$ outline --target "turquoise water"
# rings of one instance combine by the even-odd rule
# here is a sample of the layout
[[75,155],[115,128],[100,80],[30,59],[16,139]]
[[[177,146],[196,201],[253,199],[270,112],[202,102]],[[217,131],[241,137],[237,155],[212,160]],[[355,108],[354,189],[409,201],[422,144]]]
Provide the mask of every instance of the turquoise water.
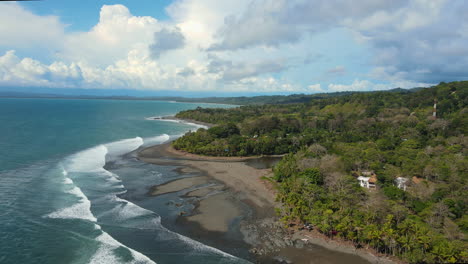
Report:
[[[207,105],[150,101],[44,99],[0,99],[0,263],[238,263],[243,261],[215,248],[209,247],[170,230],[161,223],[161,219],[171,219],[175,213],[163,210],[161,205],[167,202],[161,198],[147,198],[148,185],[164,183],[178,176],[170,168],[142,163],[136,159],[133,151],[146,146],[163,143],[199,126],[192,124],[153,120],[147,117],[173,115],[179,111]],[[229,107],[224,105],[213,105],[209,107]]]

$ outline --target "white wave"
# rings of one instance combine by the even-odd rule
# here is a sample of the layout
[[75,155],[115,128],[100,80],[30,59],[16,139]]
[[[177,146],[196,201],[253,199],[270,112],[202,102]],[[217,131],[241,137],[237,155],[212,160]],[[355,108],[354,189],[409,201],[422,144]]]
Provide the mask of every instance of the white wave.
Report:
[[[128,192],[123,185],[113,187],[121,190],[117,191],[108,195],[110,201],[118,204],[108,213],[109,213],[115,216],[116,220],[123,221],[128,220],[132,218],[143,216],[147,216],[152,215],[157,221],[160,225],[160,217],[152,211],[143,208],[127,200],[117,197],[121,194]],[[105,175],[111,179],[116,182],[122,182],[118,175],[103,169],[103,173],[100,175]],[[154,228],[154,221],[152,221],[152,226],[143,228]]]
[[73,181],[69,178],[68,177],[64,179],[63,182],[65,184],[69,185],[73,184]]
[[[92,172],[92,175],[106,177],[106,181],[114,183],[121,183],[120,178],[115,174],[104,169],[106,158],[122,155],[137,149],[144,144],[165,142],[174,136],[164,134],[152,138],[144,139],[138,137],[100,145],[77,153],[66,158],[63,164],[63,175],[66,176],[63,182],[66,186],[74,184],[72,178],[85,176],[78,174],[78,175],[73,172]],[[111,186],[116,192],[111,193],[113,199],[120,204],[116,206],[109,213],[117,216],[117,220],[123,221],[142,216],[153,216],[148,218],[148,222],[144,221],[142,228],[167,230],[171,235],[167,239],[177,239],[188,245],[196,252],[210,252],[218,254],[228,258],[235,258],[234,256],[212,247],[208,246],[184,236],[171,231],[162,226],[160,217],[152,211],[145,209],[117,196],[120,193],[126,192],[124,185]],[[99,248],[91,259],[90,263],[119,263],[119,259],[115,256],[114,249],[121,247],[129,249],[134,259],[131,263],[155,263],[146,256],[136,251],[125,246],[103,231],[100,226],[96,225],[103,233],[95,239],[102,243]],[[76,184],[73,188],[67,190],[66,192],[79,198],[79,201],[68,207],[56,211],[46,216],[51,218],[80,219],[91,221],[97,224],[97,220],[91,211],[91,202]],[[198,125],[185,122],[185,123],[199,127],[205,127]]]
[[151,120],[167,122],[177,123],[189,125],[196,127],[197,129],[200,128],[208,129],[208,126],[203,125],[190,122],[180,119],[164,119],[156,117],[150,117],[148,118],[144,118],[147,120]]
[[139,224],[138,228],[146,229],[150,229],[161,228],[161,220],[160,216],[151,211],[141,207],[127,200],[118,197],[115,195],[110,199],[118,203],[109,213],[115,217],[115,220],[125,222],[132,219],[139,217],[146,216],[151,216],[151,219],[142,226],[142,223]]
[[174,233],[178,238],[179,239],[190,245],[193,248],[200,251],[204,251],[207,250],[213,253],[215,253],[227,258],[237,258],[237,257],[215,248],[204,244],[197,241],[189,238],[177,233]]
[[167,122],[178,123],[182,123],[182,120],[174,119],[154,119],[152,120]]
[[[103,168],[106,162],[106,158],[109,159],[128,153],[137,149],[144,143],[142,138],[138,137],[135,138],[122,140],[101,145],[81,151],[65,159],[62,168],[62,175],[65,176],[63,182],[64,186],[74,185],[73,188],[68,189],[64,192],[74,195],[80,199],[72,205],[58,210],[45,216],[52,218],[71,219],[82,219],[97,223],[97,219],[91,211],[91,202],[81,190],[68,175],[71,173],[70,177],[84,177],[73,173],[87,172],[91,172],[91,175],[105,177],[106,181],[113,183],[121,183],[117,186],[112,186],[115,188],[126,191],[119,177]],[[92,258],[90,263],[120,263],[119,259],[115,255],[114,250],[119,247],[125,247],[130,251],[134,259],[131,263],[155,263],[144,255],[123,245],[106,233],[101,230],[103,233],[95,239],[101,243],[101,245]],[[124,203],[123,210],[120,211],[123,218],[135,217],[139,215],[153,213],[145,209],[139,207],[114,195],[115,199],[119,199]],[[163,135],[162,139],[168,140],[169,135]],[[101,229],[100,225],[95,224],[97,229]],[[157,219],[159,223],[161,219]]]
[[144,119],[149,120],[158,120],[162,118],[161,116],[154,116],[152,117],[147,117]]
[[143,146],[154,145],[161,144],[170,140],[171,136],[170,136],[166,134],[163,134],[158,136],[146,138],[144,138],[143,142],[144,140]]
[[140,137],[134,137],[136,138],[126,139],[122,140],[105,144],[104,145],[108,150],[107,155],[107,159],[108,161],[118,156],[120,156],[133,151],[139,148],[144,142],[142,138]]
[[186,122],[183,123],[186,124],[196,127],[197,129],[199,128],[208,129],[208,126],[194,123]]
[[[96,222],[97,220],[91,211],[91,203],[87,197],[84,194],[79,187],[76,186],[66,192],[70,194],[74,195],[79,198],[78,202],[68,207],[63,208],[47,215],[47,217],[53,218],[70,219],[82,219],[91,221]],[[73,183],[72,179],[67,178],[67,182]]]
[[137,149],[143,144],[143,139],[140,137],[136,137],[134,138],[121,140],[101,145],[81,151],[73,155],[66,159],[64,171],[68,172],[91,172],[98,171],[103,168],[107,160],[111,160],[116,157],[128,153]]
[[[117,205],[110,211],[108,213],[113,215],[117,221],[121,221],[126,222],[132,219],[143,216],[152,216],[149,222],[144,224],[140,222],[138,228],[142,228],[153,229],[159,228],[169,233],[171,235],[166,239],[176,239],[181,241],[197,252],[206,252],[206,251],[217,254],[227,258],[237,258],[229,254],[213,247],[208,246],[195,240],[189,238],[182,235],[169,230],[161,225],[161,217],[156,214],[152,211],[141,207],[127,200],[121,198],[117,196],[120,193],[115,193],[110,195],[110,199],[120,204]],[[119,179],[118,175],[108,172],[108,173],[112,174],[115,178]]]
[[119,263],[119,260],[116,255],[112,252],[114,248],[105,245],[101,245],[93,256],[89,262],[91,264],[110,264]]
[[95,264],[105,264],[112,263],[112,264],[122,262],[115,256],[114,250],[119,247],[123,247],[127,249],[132,253],[133,261],[127,263],[137,264],[144,263],[154,264],[156,263],[141,253],[130,248],[120,243],[107,233],[103,231],[99,226],[96,227],[101,230],[103,233],[96,238],[97,241],[102,242],[99,248],[93,256],[90,261],[90,263]]
[[152,215],[153,216],[149,222],[143,226],[141,222],[138,227],[139,228],[155,229],[159,228],[165,231],[169,236],[165,239],[171,240],[173,239],[181,241],[188,246],[193,250],[198,253],[205,252],[209,252],[220,255],[226,258],[233,258],[237,259],[236,257],[218,249],[214,248],[192,239],[172,231],[168,229],[161,225],[161,218],[152,211],[143,208],[129,201],[120,198],[116,196],[113,199],[121,204],[112,209],[111,213],[115,215],[118,221],[123,221],[125,222],[133,218]]
[[180,123],[193,126],[197,128],[197,129],[200,128],[208,129],[208,126],[195,123],[184,121],[186,120],[180,120]]
[[79,152],[67,158],[64,165],[65,169],[68,173],[73,172],[91,172],[100,170],[105,164],[105,157],[108,152],[107,146],[102,145],[98,145],[98,146]]
[[[193,250],[194,253],[204,253],[208,252],[216,254],[221,256],[225,258],[234,259],[240,259],[230,254],[213,247],[206,245],[202,243],[180,234],[172,231],[168,229],[163,226],[160,227],[166,232],[159,233],[158,240],[165,240],[169,241],[172,240],[176,240],[180,241],[186,245]],[[187,254],[191,254],[188,251]],[[164,235],[161,234],[164,233]]]
[[[105,168],[101,168],[99,171],[98,175],[100,175],[106,178],[106,181],[112,183],[122,183],[122,181],[121,180],[117,175],[109,171],[104,169]],[[124,186],[121,184],[122,188]]]

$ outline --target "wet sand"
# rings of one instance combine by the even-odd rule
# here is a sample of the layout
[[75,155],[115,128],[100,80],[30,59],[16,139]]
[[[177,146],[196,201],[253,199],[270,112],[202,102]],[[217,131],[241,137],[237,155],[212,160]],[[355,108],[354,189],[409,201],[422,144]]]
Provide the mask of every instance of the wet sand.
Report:
[[195,187],[199,185],[205,184],[209,182],[209,178],[207,177],[200,176],[198,177],[192,177],[175,180],[161,185],[155,186],[151,188],[150,194],[154,196],[170,193],[175,192],[192,187]]
[[[200,172],[199,176],[177,180],[168,183],[153,187],[150,195],[161,195],[171,192],[181,192],[183,196],[194,198],[195,209],[191,212],[184,212],[178,219],[179,224],[187,231],[186,235],[217,247],[223,250],[223,245],[236,246],[240,248],[249,248],[251,253],[248,257],[244,254],[240,256],[257,263],[299,263],[348,263],[352,264],[369,263],[394,263],[386,259],[377,257],[363,250],[356,250],[353,246],[330,242],[318,236],[314,237],[307,237],[301,231],[291,235],[279,222],[274,212],[274,207],[280,207],[275,201],[274,187],[268,180],[264,180],[263,176],[271,175],[271,169],[267,169],[257,157],[244,158],[240,157],[208,157],[195,155],[175,150],[168,143],[144,149],[139,152],[139,158],[143,161],[160,165],[178,165],[183,167],[178,169],[181,174],[187,173]],[[267,157],[266,162],[275,162]]]
[[[201,200],[196,210],[197,212],[196,214],[186,217],[187,221],[191,221],[199,223],[205,230],[219,232],[228,232],[231,224],[233,220],[242,215],[242,209],[238,206],[236,202],[233,202],[228,193],[220,193]],[[206,217],[209,216],[213,216],[216,215],[216,217]]]
[[275,206],[275,194],[272,187],[268,185],[268,181],[262,179],[263,176],[267,176],[271,173],[271,169],[257,169],[244,163],[243,161],[254,159],[256,157],[241,158],[243,157],[208,157],[200,156],[178,151],[168,144],[164,144],[144,149],[139,153],[139,157],[142,161],[159,164],[176,164],[185,166],[203,172],[203,174],[223,183],[228,187],[242,200],[246,199],[252,202],[257,206],[261,208],[271,208]]

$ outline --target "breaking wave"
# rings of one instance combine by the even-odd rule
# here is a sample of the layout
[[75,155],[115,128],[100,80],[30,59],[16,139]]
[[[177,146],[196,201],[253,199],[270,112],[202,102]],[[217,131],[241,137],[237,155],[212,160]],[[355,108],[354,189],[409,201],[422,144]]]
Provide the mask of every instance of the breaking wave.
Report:
[[[59,165],[64,177],[62,181],[64,194],[72,196],[72,203],[45,216],[54,219],[76,219],[91,222],[101,233],[93,239],[99,243],[99,247],[91,258],[89,263],[117,263],[121,262],[115,252],[117,248],[122,247],[130,251],[133,260],[126,263],[154,263],[150,258],[139,252],[124,245],[102,230],[98,219],[109,217],[118,225],[125,226],[129,223],[138,223],[130,228],[157,230],[161,240],[173,240],[186,245],[195,253],[210,252],[228,259],[235,259],[234,256],[171,231],[162,226],[160,216],[154,212],[143,208],[127,200],[120,198],[119,195],[127,192],[118,175],[103,168],[106,163],[144,146],[160,144],[180,135],[171,136],[165,134],[143,139],[139,137],[127,139],[100,145],[81,151],[66,158]],[[106,204],[113,205],[109,209],[95,216],[91,209],[93,199],[89,199],[85,194],[88,188],[91,193],[97,189],[106,195],[94,199],[105,200]],[[90,181],[94,183],[90,186],[84,184]],[[106,183],[98,185],[98,181]]]

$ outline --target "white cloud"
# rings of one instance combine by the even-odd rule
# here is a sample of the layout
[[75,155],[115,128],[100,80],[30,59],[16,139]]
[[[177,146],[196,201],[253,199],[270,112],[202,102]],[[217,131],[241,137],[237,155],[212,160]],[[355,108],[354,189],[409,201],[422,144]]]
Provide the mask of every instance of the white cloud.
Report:
[[283,59],[271,60],[258,60],[249,62],[241,61],[236,61],[224,60],[213,56],[208,66],[208,72],[211,73],[216,74],[223,80],[229,82],[240,80],[246,78],[253,77],[265,74],[277,73],[282,71],[290,67],[287,60]]
[[[372,74],[381,80],[392,81],[398,80],[429,83],[435,83],[446,80],[459,80],[468,78],[468,73],[464,70],[468,65],[468,50],[465,45],[468,41],[468,36],[458,33],[468,26],[468,21],[465,15],[468,11],[468,5],[466,1],[455,0],[451,1],[443,0],[413,0],[393,11],[384,13],[380,18],[384,22],[372,24],[368,20],[356,18],[347,25],[351,29],[359,36],[374,48],[374,56],[373,63],[378,68]],[[380,71],[380,76],[374,73]]]
[[63,39],[65,26],[60,21],[58,17],[54,16],[39,16],[34,14],[15,3],[8,3],[2,2],[0,5],[0,46],[13,46],[17,48],[30,48],[31,46],[45,50],[52,50],[57,47],[60,47]]
[[357,17],[363,17],[383,9],[388,9],[392,10],[406,1],[399,0],[392,1],[380,0],[367,0],[358,2],[350,0],[324,0],[306,1],[294,0],[290,1],[286,0],[261,0],[252,2],[243,14],[230,16],[226,18],[224,25],[218,33],[220,38],[219,42],[210,47],[214,50],[233,50],[247,48],[259,45],[274,46],[278,46],[285,43],[291,43],[296,42],[306,33],[313,32],[324,31],[334,27],[338,27]]
[[[0,51],[5,53],[0,55],[0,85],[20,85],[66,87],[150,89],[157,90],[176,90],[290,92],[313,92],[355,90],[374,90],[427,85],[440,81],[467,78],[468,56],[468,20],[465,15],[468,11],[468,2],[459,0],[412,0],[408,1],[366,0],[359,1],[345,0],[258,0],[221,1],[217,0],[175,0],[167,9],[170,18],[162,22],[150,16],[135,16],[124,5],[105,5],[101,7],[99,22],[87,32],[64,32],[66,26],[56,16],[39,16],[15,3],[0,3]],[[331,32],[328,36],[337,38],[335,32],[350,32],[370,55],[370,61],[356,53],[354,58],[343,56],[331,61],[328,55],[336,49],[346,50],[348,43],[341,43],[342,39],[331,39],[329,47],[317,46],[318,38]],[[312,54],[320,54],[320,60],[307,59]],[[372,69],[364,73],[362,64]],[[37,59],[47,58],[47,64]],[[41,54],[36,57],[29,54]]]
[[353,91],[369,91],[386,90],[396,88],[404,88],[427,87],[433,85],[429,83],[423,83],[408,81],[397,81],[390,83],[375,83],[371,81],[367,80],[362,80],[356,79],[350,84],[334,84],[332,83],[328,85],[328,91],[332,92]]
[[73,86],[73,81],[81,80],[81,69],[75,64],[67,65],[61,62],[55,62],[50,65],[46,65],[36,60],[29,58],[25,58],[21,59],[15,55],[15,51],[10,50],[0,57],[0,79],[3,84],[36,86],[43,86],[64,87]]
[[[186,66],[182,67],[163,65],[152,59],[148,50],[131,50],[125,59],[121,59],[106,67],[99,67],[84,63],[77,63],[66,64],[62,62],[54,62],[50,65],[44,64],[30,58],[21,59],[15,55],[15,51],[9,51],[0,57],[0,83],[26,86],[75,87],[90,88],[134,88],[149,90],[195,91],[266,92],[282,92],[286,91],[293,92],[301,88],[283,81],[279,81],[270,77],[246,77],[239,80],[232,80],[228,83],[223,83],[223,89],[219,91],[221,75],[208,72],[207,66],[197,61],[190,61]],[[188,68],[192,73],[185,76],[179,74]]]
[[217,0],[176,0],[166,9],[174,22],[181,30],[188,40],[188,41],[201,48],[206,48],[213,43],[215,34],[224,22],[225,17],[234,14],[243,12],[248,4],[252,0],[221,1]]
[[468,79],[466,69],[468,65],[467,35],[465,31],[467,27],[468,2],[460,0],[451,0],[372,1],[324,0],[306,1],[262,0],[253,2],[245,12],[239,15],[228,17],[218,35],[218,41],[210,47],[215,50],[229,50],[248,49],[258,46],[277,46],[296,43],[306,35],[339,27],[345,28],[353,32],[359,42],[371,46],[375,57],[373,64],[378,67],[388,67],[386,75],[392,75],[391,67],[395,67],[400,80],[410,80],[416,82],[436,82],[444,80]]
[[308,87],[308,91],[312,92],[313,93],[322,93],[327,91],[321,88],[321,84],[312,84],[314,85],[309,85]]
[[[356,80],[351,84],[347,85],[339,84],[334,84],[332,83],[328,85],[328,90],[331,91],[336,91],[340,92],[341,91],[357,91],[376,90],[382,90],[380,89],[375,89],[373,85],[374,84],[367,80]],[[386,88],[388,87],[384,87],[384,89]]]
[[93,64],[103,66],[108,65],[119,59],[125,58],[129,51],[133,49],[147,49],[149,45],[153,42],[155,32],[161,30],[164,26],[154,18],[146,16],[143,17],[133,16],[125,6],[121,5],[105,5],[101,7],[99,23],[94,26],[89,32],[79,32],[68,34],[64,40],[64,49],[58,53],[59,57],[65,60]]
[[153,58],[158,58],[163,53],[168,51],[182,48],[185,44],[185,38],[178,27],[172,29],[168,29],[164,28],[159,31],[154,33],[154,43],[150,45],[149,49]]

